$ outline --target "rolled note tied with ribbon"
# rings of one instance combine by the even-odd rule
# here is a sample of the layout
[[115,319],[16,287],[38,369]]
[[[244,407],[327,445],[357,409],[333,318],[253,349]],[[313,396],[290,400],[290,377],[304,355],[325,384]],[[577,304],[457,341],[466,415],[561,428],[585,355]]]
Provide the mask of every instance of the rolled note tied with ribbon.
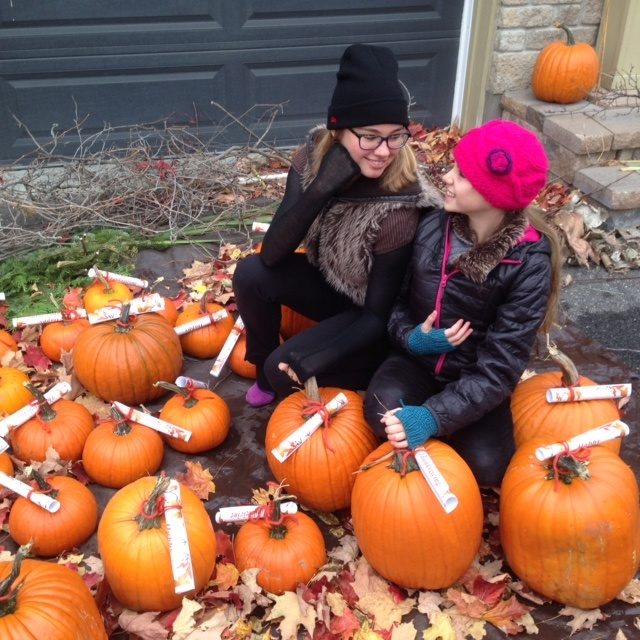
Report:
[[[277,446],[271,450],[272,455],[281,463],[294,453],[303,443],[307,441],[316,430],[323,424],[324,420],[323,416],[320,412],[316,412],[310,417],[297,429]],[[333,414],[346,405],[348,400],[344,393],[339,393],[324,406],[329,415]]]
[[180,486],[176,479],[172,479],[163,495],[164,499],[164,512],[167,529],[167,534],[171,564],[174,581],[174,593],[184,593],[195,589],[195,582],[192,561],[185,522],[182,510]]
[[457,507],[459,502],[457,496],[451,492],[450,488],[446,480],[439,470],[431,457],[423,447],[418,447],[413,450],[413,454],[420,470],[426,481],[446,513],[450,513]]
[[628,435],[630,431],[628,425],[619,420],[615,420],[572,437],[565,441],[544,446],[538,447],[535,452],[536,458],[541,461],[551,458],[560,453],[574,451],[583,448],[594,446],[610,440]]
[[35,491],[31,486],[1,471],[0,472],[0,484],[11,491],[27,499],[42,508],[51,513],[57,512],[60,508],[60,502],[43,493]]
[[129,286],[138,287],[142,289],[148,289],[149,283],[147,280],[106,271],[100,269],[98,274],[94,268],[90,268],[87,273],[88,276],[95,278],[99,275],[108,280],[117,281]]
[[180,375],[175,380],[175,385],[182,388],[185,388],[190,385],[196,388],[208,388],[208,384],[206,382],[186,376]]
[[[263,506],[261,505],[240,505],[242,506],[224,507],[220,507],[215,516],[216,523],[243,522],[249,520],[252,515],[259,513]],[[295,514],[298,510],[298,505],[294,502],[281,502],[280,509],[282,514]]]
[[129,311],[131,315],[136,315],[144,313],[157,312],[164,310],[165,306],[165,300],[160,294],[154,293],[142,297],[138,297],[124,303],[112,306],[108,306],[102,307],[87,315],[90,324],[95,324],[111,320],[118,319],[122,313],[122,308],[125,304],[129,306]]
[[194,320],[175,326],[174,329],[177,335],[180,336],[200,328],[208,326],[228,316],[228,312],[225,310],[220,310],[210,314],[204,315]]
[[630,396],[631,392],[631,383],[623,383],[621,384],[595,385],[568,387],[561,387],[548,389],[546,393],[546,401],[549,403],[556,403],[573,402],[603,399],[618,399]]
[[231,331],[227,337],[219,353],[214,362],[210,371],[210,375],[215,376],[219,376],[232,351],[244,329],[244,324],[241,317],[238,316]]
[[86,310],[82,308],[71,310],[66,316],[61,312],[56,312],[45,314],[41,314],[30,316],[16,317],[12,319],[13,328],[18,327],[45,324],[78,318],[86,318],[87,314]]
[[186,441],[191,438],[192,432],[173,424],[155,417],[149,414],[126,405],[117,401],[110,403],[128,420],[132,420],[166,435]]

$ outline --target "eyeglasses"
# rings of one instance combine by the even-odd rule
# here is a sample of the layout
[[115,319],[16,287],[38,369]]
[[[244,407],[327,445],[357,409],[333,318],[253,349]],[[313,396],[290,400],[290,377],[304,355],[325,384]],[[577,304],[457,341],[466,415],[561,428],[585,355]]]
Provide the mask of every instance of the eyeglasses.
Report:
[[405,146],[410,137],[409,133],[405,131],[405,132],[396,133],[385,137],[372,134],[365,134],[359,133],[350,128],[347,129],[359,139],[359,145],[362,150],[375,150],[384,142],[386,142],[388,148],[392,150],[396,150]]

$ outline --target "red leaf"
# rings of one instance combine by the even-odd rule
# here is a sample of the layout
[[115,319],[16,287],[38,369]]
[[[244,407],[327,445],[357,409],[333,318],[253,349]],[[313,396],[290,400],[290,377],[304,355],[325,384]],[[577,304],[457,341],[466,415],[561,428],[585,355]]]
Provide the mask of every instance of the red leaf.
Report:
[[230,536],[219,528],[216,532],[217,554],[218,557],[222,557],[226,562],[235,563],[235,558],[233,550],[233,544]]
[[30,345],[26,347],[23,360],[26,365],[37,369],[43,371],[49,370],[52,365],[52,361],[44,355],[42,349],[38,346]]
[[477,576],[473,582],[471,593],[482,601],[488,605],[492,606],[501,600],[503,594],[506,588],[506,582],[502,581],[497,583],[492,583],[487,581],[481,576]]

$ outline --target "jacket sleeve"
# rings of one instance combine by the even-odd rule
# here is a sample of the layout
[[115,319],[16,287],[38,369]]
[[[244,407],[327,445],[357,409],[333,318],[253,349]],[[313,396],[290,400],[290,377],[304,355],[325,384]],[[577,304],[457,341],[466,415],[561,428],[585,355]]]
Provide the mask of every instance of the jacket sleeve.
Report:
[[551,268],[548,254],[534,253],[528,256],[516,275],[507,295],[497,310],[495,320],[489,328],[484,339],[478,346],[476,362],[461,371],[459,379],[450,383],[439,393],[429,398],[424,404],[437,419],[439,435],[447,435],[472,423],[480,417],[495,408],[510,397],[527,365],[537,332],[544,318],[551,280]]
[[353,316],[353,320],[331,339],[321,344],[309,345],[308,349],[291,353],[289,363],[301,380],[305,381],[310,377],[328,370],[336,361],[357,351],[383,338],[389,313],[406,271],[411,252],[411,245],[408,244],[392,251],[375,256],[368,282],[364,306],[360,309],[344,312]]

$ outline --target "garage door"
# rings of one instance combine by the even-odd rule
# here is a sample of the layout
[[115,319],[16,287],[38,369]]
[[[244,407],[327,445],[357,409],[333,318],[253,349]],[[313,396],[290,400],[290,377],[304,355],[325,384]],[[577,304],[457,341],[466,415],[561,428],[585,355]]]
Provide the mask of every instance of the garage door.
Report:
[[[265,132],[266,105],[282,105],[264,140],[283,147],[297,142],[310,126],[324,120],[340,54],[350,42],[385,44],[394,50],[400,62],[400,75],[415,99],[411,118],[430,126],[449,124],[453,94],[463,0],[404,1],[396,0],[323,0],[319,2],[292,0],[101,0],[0,0],[0,160],[8,163],[35,148],[31,136],[41,142],[50,140],[52,130],[67,130],[80,118],[84,136],[102,131],[106,124],[115,129],[113,136],[125,139],[127,126],[160,122],[189,126],[214,147],[255,142],[253,136]],[[67,135],[65,153],[71,153],[78,139]],[[242,122],[230,127],[234,117]]]

